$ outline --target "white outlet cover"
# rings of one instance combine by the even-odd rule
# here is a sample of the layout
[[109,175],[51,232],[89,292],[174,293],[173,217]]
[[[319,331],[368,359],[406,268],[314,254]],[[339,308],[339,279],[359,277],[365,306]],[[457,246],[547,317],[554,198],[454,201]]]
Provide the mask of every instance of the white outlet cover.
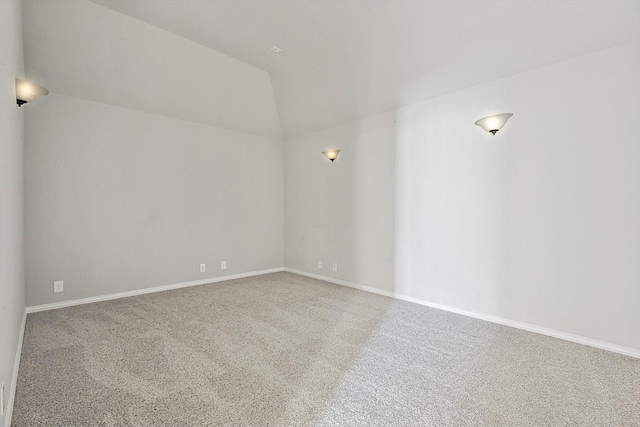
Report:
[[323,267],[323,262],[320,260],[318,260],[318,269],[322,269]]
[[338,267],[337,263],[333,263],[332,268],[333,272],[337,272],[338,271]]
[[206,272],[206,264],[200,264],[200,272]]
[[226,261],[222,261],[221,264],[221,269],[223,270],[227,268]]
[[64,282],[62,281],[54,281],[54,287],[53,292],[55,293],[59,293],[64,291]]

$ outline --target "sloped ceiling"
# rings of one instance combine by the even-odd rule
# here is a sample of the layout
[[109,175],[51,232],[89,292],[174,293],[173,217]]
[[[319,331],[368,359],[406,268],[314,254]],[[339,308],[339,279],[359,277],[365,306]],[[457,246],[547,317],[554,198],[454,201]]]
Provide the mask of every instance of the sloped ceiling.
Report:
[[25,71],[27,76],[55,93],[166,116],[251,134],[281,138],[280,126],[270,78],[268,72],[156,27],[88,1],[59,0],[51,1],[25,0],[23,4]]
[[[297,0],[293,1],[111,0],[92,0],[93,2],[183,37],[266,71],[270,74],[282,131],[286,138],[390,110],[415,102],[585,54],[640,38],[640,1],[319,1]],[[274,44],[283,51],[276,54],[268,49]]]

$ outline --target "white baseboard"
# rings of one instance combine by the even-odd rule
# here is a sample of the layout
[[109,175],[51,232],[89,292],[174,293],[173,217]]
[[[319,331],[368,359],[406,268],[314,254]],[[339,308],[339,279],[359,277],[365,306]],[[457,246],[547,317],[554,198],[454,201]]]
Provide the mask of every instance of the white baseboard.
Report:
[[381,295],[418,304],[454,313],[495,323],[527,331],[549,336],[572,342],[606,350],[640,359],[640,350],[589,338],[582,336],[546,328],[497,316],[489,315],[467,311],[418,299],[394,292],[387,291],[342,280],[310,273],[289,268],[285,268],[284,271],[332,283],[357,289]]
[[11,425],[13,407],[17,385],[18,374],[22,350],[22,347],[25,329],[27,313],[25,308],[23,314],[22,321],[18,340],[14,362],[13,371],[9,392],[7,397],[5,419],[4,425],[8,427]]
[[31,313],[61,308],[92,303],[134,296],[145,294],[201,285],[248,277],[284,271],[284,267],[250,272],[186,282],[178,283],[117,293],[85,298],[33,306],[26,307],[26,313]]

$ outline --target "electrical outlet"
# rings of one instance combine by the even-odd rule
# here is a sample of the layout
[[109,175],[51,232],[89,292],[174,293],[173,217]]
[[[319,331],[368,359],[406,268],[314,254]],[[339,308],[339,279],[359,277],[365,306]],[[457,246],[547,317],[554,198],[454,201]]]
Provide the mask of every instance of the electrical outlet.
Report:
[[227,268],[226,261],[222,261],[221,264],[221,270],[225,270]]
[[5,384],[3,381],[0,388],[0,416],[3,416],[4,414],[5,400]]
[[206,272],[206,264],[200,264],[200,272],[202,273]]
[[318,265],[318,269],[322,269],[323,268],[323,264],[322,260],[318,260],[317,267]]
[[338,270],[338,265],[337,263],[333,263],[332,266],[332,270],[333,272],[337,272]]
[[59,293],[63,292],[63,281],[54,281],[54,287],[53,292],[55,293]]

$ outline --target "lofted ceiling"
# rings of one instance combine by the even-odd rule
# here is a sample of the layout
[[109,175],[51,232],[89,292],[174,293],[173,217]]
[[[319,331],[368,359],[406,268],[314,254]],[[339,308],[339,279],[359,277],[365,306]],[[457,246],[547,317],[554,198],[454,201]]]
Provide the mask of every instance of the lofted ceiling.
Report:
[[[193,41],[264,70],[270,74],[283,137],[287,138],[390,110],[422,100],[582,55],[640,38],[640,1],[320,1],[298,0],[293,1],[115,0],[90,0],[96,3]],[[283,51],[276,54],[269,49],[274,44]]]

